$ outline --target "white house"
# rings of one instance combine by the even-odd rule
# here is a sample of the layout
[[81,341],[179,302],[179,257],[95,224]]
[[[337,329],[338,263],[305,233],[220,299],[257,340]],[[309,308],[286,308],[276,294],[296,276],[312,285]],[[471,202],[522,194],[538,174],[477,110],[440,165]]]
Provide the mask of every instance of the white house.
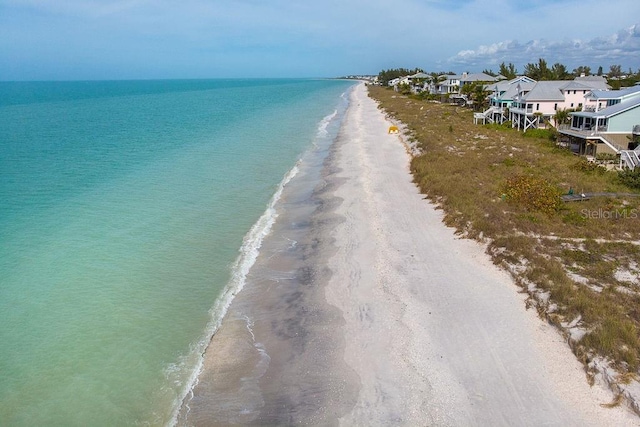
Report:
[[466,72],[460,75],[443,75],[439,76],[438,81],[433,84],[431,89],[431,93],[436,94],[460,94],[463,86],[469,84],[476,82],[495,82],[504,79],[503,75],[495,77],[484,73],[478,73],[470,74]]

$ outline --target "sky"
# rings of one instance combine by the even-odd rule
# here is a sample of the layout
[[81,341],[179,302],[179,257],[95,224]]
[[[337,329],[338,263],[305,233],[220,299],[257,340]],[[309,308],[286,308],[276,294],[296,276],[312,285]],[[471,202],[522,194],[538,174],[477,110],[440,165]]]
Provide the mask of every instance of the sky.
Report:
[[513,63],[521,73],[525,64],[544,58],[550,66],[558,61],[571,70],[581,65],[590,66],[594,73],[600,65],[606,73],[612,65],[621,65],[623,71],[640,69],[640,0],[438,0],[9,0],[0,0],[0,80],[68,80],[255,77],[333,77],[357,74],[376,74],[385,68],[417,68],[427,71],[479,72],[485,69],[497,71],[501,62]]

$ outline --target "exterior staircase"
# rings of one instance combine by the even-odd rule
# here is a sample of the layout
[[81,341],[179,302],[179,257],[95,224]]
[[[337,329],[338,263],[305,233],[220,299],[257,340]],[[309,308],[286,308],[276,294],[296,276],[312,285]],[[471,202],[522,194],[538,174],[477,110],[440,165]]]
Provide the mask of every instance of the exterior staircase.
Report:
[[499,112],[499,108],[492,106],[483,112],[480,112],[474,113],[474,123],[477,124],[480,122],[484,123],[482,124],[489,123],[494,123],[493,114],[495,112]]
[[[640,167],[640,144],[633,150],[619,150],[620,156],[620,168],[627,168],[633,170],[637,167]],[[633,125],[632,137],[637,141],[637,137],[640,136],[640,125]]]
[[599,138],[608,146],[617,153],[619,153],[624,150],[622,146],[620,146],[618,142],[608,135],[604,134],[598,134]]
[[640,167],[640,146],[633,150],[622,150],[618,153],[620,153],[620,168],[627,168],[633,170],[637,167]]

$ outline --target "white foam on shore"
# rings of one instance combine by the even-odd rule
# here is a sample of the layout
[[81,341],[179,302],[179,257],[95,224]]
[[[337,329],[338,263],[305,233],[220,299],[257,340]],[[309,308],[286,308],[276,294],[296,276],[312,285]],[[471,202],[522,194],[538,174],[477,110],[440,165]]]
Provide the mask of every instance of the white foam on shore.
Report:
[[167,373],[170,378],[173,372],[182,370],[181,367],[190,366],[189,361],[195,362],[195,367],[185,385],[179,399],[174,407],[170,421],[167,425],[175,426],[182,405],[184,404],[188,414],[189,411],[188,401],[192,396],[193,388],[197,385],[199,376],[201,372],[207,347],[212,337],[219,328],[225,315],[236,294],[241,291],[245,284],[248,273],[258,257],[263,240],[270,232],[277,217],[276,204],[280,200],[284,188],[299,171],[299,162],[288,172],[278,186],[277,190],[270,200],[265,211],[244,238],[239,255],[232,267],[232,275],[229,283],[214,304],[210,311],[211,319],[206,329],[207,333],[203,339],[198,342],[191,348],[188,356],[180,359],[179,366],[172,365],[167,369]]
[[242,379],[241,394],[246,395],[259,396],[259,401],[253,400],[253,408],[245,407],[242,412],[245,413],[249,413],[257,407],[262,407],[264,404],[258,384],[258,382],[264,375],[267,372],[271,359],[263,344],[257,341],[253,330],[254,322],[247,315],[243,316],[246,323],[246,327],[252,338],[253,345],[260,357],[260,358],[250,375],[248,375]]
[[338,113],[338,112],[337,108],[334,112],[328,115],[322,119],[318,127],[318,130],[317,135],[320,137],[325,137],[329,134],[327,129],[332,120],[335,118]]
[[[190,410],[189,402],[193,396],[193,392],[203,368],[206,350],[213,336],[220,327],[225,316],[235,296],[242,290],[246,283],[247,276],[258,258],[264,238],[269,234],[278,216],[276,206],[281,197],[285,187],[300,172],[301,158],[285,176],[278,186],[276,191],[268,203],[264,213],[252,227],[243,240],[239,255],[232,267],[232,274],[229,282],[210,310],[211,319],[207,326],[205,336],[191,347],[187,355],[180,358],[178,363],[172,364],[164,371],[170,382],[180,389],[184,378],[190,366],[194,367],[177,397],[167,426],[176,426],[183,405],[185,409],[185,420]],[[319,122],[313,148],[319,150],[318,140],[330,138],[328,127],[338,115],[337,108]],[[254,338],[254,345],[261,355],[261,363],[257,369],[266,369],[270,358],[260,343],[256,343]],[[251,325],[246,323],[252,335]]]

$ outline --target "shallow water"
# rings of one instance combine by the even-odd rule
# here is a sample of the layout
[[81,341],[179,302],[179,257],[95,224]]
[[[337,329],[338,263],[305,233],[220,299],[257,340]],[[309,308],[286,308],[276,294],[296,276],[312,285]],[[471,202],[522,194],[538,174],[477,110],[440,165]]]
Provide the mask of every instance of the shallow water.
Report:
[[[188,395],[178,419],[178,425],[245,425],[253,423],[272,425],[295,425],[299,424],[326,425],[336,423],[340,413],[353,405],[357,381],[352,370],[344,363],[342,354],[343,338],[334,332],[343,324],[342,313],[326,303],[324,288],[330,273],[325,267],[327,258],[336,250],[329,236],[333,227],[343,219],[332,213],[338,201],[332,194],[333,189],[327,179],[332,167],[331,155],[339,139],[339,131],[347,104],[346,100],[343,108],[338,110],[327,126],[326,133],[298,163],[297,172],[284,189],[275,210],[278,216],[270,234],[262,242],[260,253],[247,277],[243,289],[232,302],[220,330],[216,333],[207,349],[202,371],[193,392]],[[324,410],[329,403],[333,409],[330,413]]]
[[[234,263],[246,236],[303,153],[326,136],[326,127],[351,82],[312,80],[216,80],[212,81],[0,83],[0,253],[0,419],[8,425],[100,425],[162,424],[170,421],[193,378],[200,355],[225,306],[219,299],[239,267]],[[257,250],[245,241],[245,253]]]

